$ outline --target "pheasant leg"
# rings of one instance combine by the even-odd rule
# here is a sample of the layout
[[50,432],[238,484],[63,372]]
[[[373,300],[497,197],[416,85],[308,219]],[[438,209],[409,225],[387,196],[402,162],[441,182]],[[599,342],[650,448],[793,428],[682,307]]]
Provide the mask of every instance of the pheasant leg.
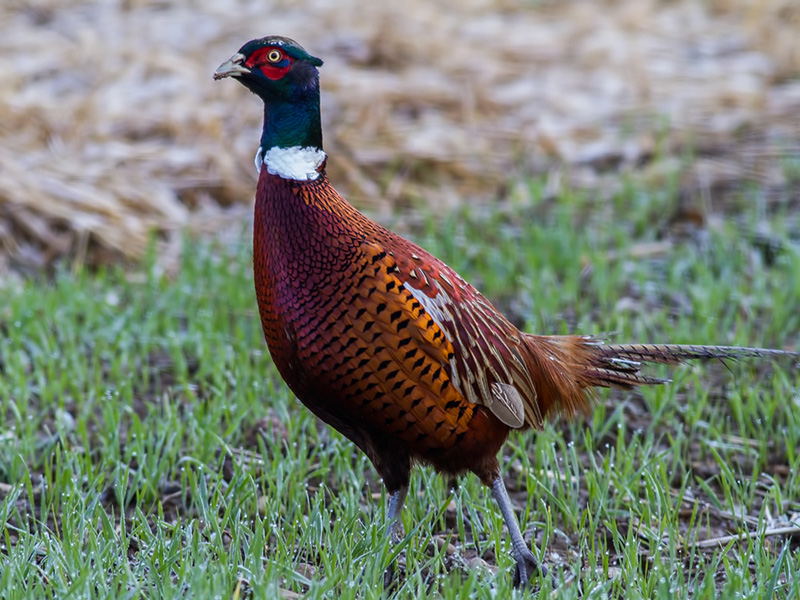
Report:
[[[398,489],[390,493],[387,512],[387,519],[389,526],[388,532],[390,536],[392,544],[397,543],[400,539],[400,535],[398,531],[400,519],[400,515],[408,489],[408,485],[403,485]],[[384,588],[388,589],[391,584],[394,573],[394,566],[391,562],[384,573]]]
[[389,533],[394,541],[398,536],[396,529],[397,530],[403,505],[408,491],[408,486],[406,485],[391,493],[388,502],[387,520],[389,524]]
[[505,523],[510,533],[512,542],[512,555],[516,561],[514,580],[514,587],[521,588],[526,586],[530,578],[532,571],[537,570],[544,576],[548,576],[548,569],[537,560],[525,542],[520,529],[508,494],[502,478],[498,476],[491,484],[492,495],[499,507]]

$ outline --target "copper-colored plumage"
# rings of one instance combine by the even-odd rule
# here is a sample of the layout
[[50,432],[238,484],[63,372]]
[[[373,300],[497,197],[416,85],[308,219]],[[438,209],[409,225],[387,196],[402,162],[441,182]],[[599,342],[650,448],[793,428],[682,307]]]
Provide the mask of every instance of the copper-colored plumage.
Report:
[[[592,386],[629,387],[663,382],[639,373],[640,362],[676,363],[684,360],[772,355],[781,351],[711,346],[641,345],[607,345],[589,336],[535,336],[518,331],[480,293],[445,264],[417,246],[367,219],[331,188],[323,169],[320,177],[311,183],[288,180],[261,170],[256,198],[254,249],[256,292],[266,339],[276,366],[295,394],[320,418],[333,424],[361,447],[376,464],[409,462],[381,455],[382,448],[429,464],[446,473],[475,472],[488,486],[499,474],[496,454],[512,428],[540,428],[548,414],[571,415],[589,408]],[[394,487],[393,468],[378,468],[391,491]]]
[[[550,414],[572,415],[589,408],[593,387],[630,387],[663,382],[639,373],[641,362],[676,363],[690,359],[730,358],[787,354],[776,350],[706,346],[648,345],[610,345],[586,336],[537,336],[520,332],[477,291],[448,266],[419,247],[369,220],[343,199],[329,183],[323,162],[308,180],[296,180],[273,173],[278,167],[261,168],[256,195],[254,233],[254,264],[257,299],[266,340],[277,369],[298,398],[321,419],[339,430],[369,456],[391,495],[389,518],[394,519],[400,511],[415,460],[454,476],[470,470],[491,488],[512,535],[518,582],[526,582],[529,568],[539,566],[523,541],[502,482],[497,455],[511,429],[540,428]],[[250,42],[216,73],[218,77],[237,76],[266,101],[266,119],[274,118],[272,101],[282,110],[286,88],[281,88],[273,65],[261,79],[253,56],[272,55],[290,62],[283,69],[291,75],[296,61],[304,69],[296,87],[305,94],[309,88],[308,68],[311,57],[289,39],[267,38]],[[272,122],[263,135],[276,137]]]

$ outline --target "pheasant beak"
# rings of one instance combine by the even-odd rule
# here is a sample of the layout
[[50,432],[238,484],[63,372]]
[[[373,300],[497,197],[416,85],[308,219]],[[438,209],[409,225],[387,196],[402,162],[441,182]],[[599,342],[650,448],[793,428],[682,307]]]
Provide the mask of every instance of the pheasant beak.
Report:
[[241,64],[246,58],[242,53],[237,53],[218,67],[213,76],[213,80],[219,80],[231,76],[239,76],[243,74],[248,74],[252,71]]

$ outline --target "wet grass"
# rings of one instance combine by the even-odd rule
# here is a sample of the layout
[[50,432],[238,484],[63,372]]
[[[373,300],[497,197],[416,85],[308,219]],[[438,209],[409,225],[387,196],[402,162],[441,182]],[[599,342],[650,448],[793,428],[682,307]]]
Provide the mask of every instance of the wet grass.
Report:
[[[159,273],[152,258],[137,271],[65,272],[4,290],[0,316],[0,400],[5,426],[0,437],[0,595],[6,598],[240,598],[253,597],[380,598],[384,568],[396,560],[396,598],[510,598],[512,564],[500,514],[474,477],[462,478],[455,488],[426,469],[416,469],[403,520],[407,538],[392,548],[384,527],[385,495],[368,461],[337,433],[317,423],[280,382],[263,342],[256,312],[246,234],[240,251],[188,241],[183,267],[174,279]],[[559,597],[698,598],[763,598],[800,596],[800,538],[774,531],[798,521],[800,506],[800,395],[797,365],[788,360],[686,366],[674,371],[674,384],[631,393],[601,393],[595,413],[581,422],[551,424],[543,432],[512,436],[504,451],[505,476],[528,540],[557,576]],[[797,348],[800,331],[800,258],[789,204],[764,207],[743,192],[733,197],[720,224],[688,232],[672,219],[674,190],[628,190],[607,202],[571,192],[545,201],[540,182],[532,181],[530,201],[472,208],[427,220],[412,236],[474,282],[519,325],[535,332],[610,334],[615,340],[711,343]],[[769,244],[753,234],[755,222],[770,232]],[[534,587],[547,595],[551,583],[541,580]]]

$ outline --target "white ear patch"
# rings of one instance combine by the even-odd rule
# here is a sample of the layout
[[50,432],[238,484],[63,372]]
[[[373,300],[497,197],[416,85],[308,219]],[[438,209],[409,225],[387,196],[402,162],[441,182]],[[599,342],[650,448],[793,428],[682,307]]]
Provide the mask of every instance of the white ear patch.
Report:
[[316,179],[319,175],[318,168],[325,160],[326,154],[320,148],[295,146],[287,148],[283,148],[275,146],[266,151],[260,148],[256,154],[255,161],[256,169],[260,172],[263,164],[269,173],[287,179],[302,181],[308,181]]

